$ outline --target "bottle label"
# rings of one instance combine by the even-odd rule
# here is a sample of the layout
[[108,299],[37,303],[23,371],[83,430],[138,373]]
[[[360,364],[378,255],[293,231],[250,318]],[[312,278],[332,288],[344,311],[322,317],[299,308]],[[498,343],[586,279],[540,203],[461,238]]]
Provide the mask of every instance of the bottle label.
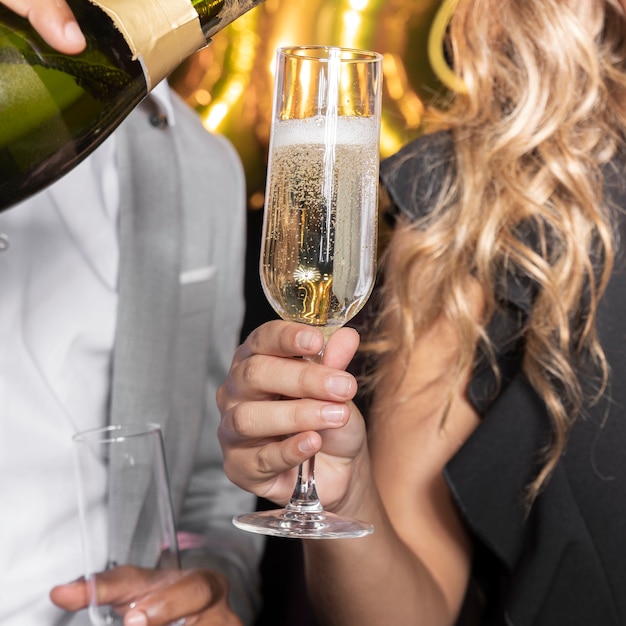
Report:
[[143,63],[148,92],[171,72],[187,57],[207,44],[207,40],[203,34],[197,12],[189,0],[151,0],[147,2],[132,2],[128,0],[90,0],[97,6],[103,10],[112,20],[124,37],[133,55],[133,59],[138,59]]

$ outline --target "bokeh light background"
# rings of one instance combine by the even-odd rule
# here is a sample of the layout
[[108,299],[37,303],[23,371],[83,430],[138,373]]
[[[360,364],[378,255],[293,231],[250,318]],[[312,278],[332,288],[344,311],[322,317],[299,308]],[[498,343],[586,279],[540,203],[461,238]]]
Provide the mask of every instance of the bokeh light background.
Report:
[[216,36],[212,44],[186,61],[170,78],[171,85],[200,116],[208,129],[225,135],[233,142],[243,161],[247,179],[249,208],[252,212],[262,208],[265,179],[275,50],[278,46],[307,44],[334,45],[374,50],[383,54],[384,82],[381,158],[390,155],[418,134],[424,103],[442,92],[445,81],[444,69],[439,68],[436,59],[428,55],[429,34],[452,0],[375,0],[267,0],[263,4],[244,15]]

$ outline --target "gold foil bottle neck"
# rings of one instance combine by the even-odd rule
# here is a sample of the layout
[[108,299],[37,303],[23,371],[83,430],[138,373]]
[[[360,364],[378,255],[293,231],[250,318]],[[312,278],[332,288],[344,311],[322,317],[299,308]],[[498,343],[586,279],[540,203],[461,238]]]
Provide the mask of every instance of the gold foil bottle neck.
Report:
[[194,0],[194,4],[199,16],[203,31],[207,40],[234,21],[237,18],[263,2],[263,0]]
[[206,45],[211,37],[237,18],[264,0],[206,0],[202,2],[187,0],[90,0],[109,16],[124,37],[134,59],[139,59],[143,66],[148,91],[165,78],[186,58]]

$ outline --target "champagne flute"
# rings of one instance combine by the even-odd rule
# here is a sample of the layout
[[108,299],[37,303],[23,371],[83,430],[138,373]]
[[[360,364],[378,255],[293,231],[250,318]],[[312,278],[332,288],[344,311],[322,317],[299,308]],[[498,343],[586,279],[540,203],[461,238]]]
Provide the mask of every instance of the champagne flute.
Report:
[[[89,617],[93,626],[122,626],[128,606],[118,607],[100,603],[97,592],[98,579],[113,580],[119,576],[119,566],[130,565],[143,568],[178,569],[180,565],[174,517],[160,427],[155,424],[138,424],[116,425],[80,432],[74,435],[78,490],[78,499],[85,564],[85,577],[89,582]],[[182,626],[184,618],[169,625]]]
[[[278,49],[260,268],[262,284],[266,297],[281,318],[320,327],[327,341],[331,334],[356,315],[369,297],[374,283],[376,264],[378,179],[382,68],[382,57],[379,53],[337,47],[300,46]],[[300,466],[295,489],[286,509],[251,513],[234,517],[234,525],[245,530],[276,536],[308,538],[340,538],[365,536],[374,530],[370,524],[324,512],[316,491],[313,457]]]

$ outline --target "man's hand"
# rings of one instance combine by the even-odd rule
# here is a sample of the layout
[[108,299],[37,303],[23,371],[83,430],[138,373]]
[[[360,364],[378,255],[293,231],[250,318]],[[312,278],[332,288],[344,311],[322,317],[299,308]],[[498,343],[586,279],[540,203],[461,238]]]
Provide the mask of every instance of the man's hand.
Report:
[[28,19],[34,28],[48,44],[60,52],[67,54],[76,54],[85,49],[86,41],[72,12],[65,0],[2,0],[2,4],[19,15]]
[[[185,626],[241,626],[242,622],[228,605],[228,583],[225,576],[215,571],[195,569],[191,570],[157,570],[143,569],[130,566],[122,566],[98,575],[96,597],[99,604],[110,605],[124,618],[124,626],[167,626],[185,617]],[[55,587],[50,592],[51,601],[64,610],[75,611],[85,608],[89,605],[90,589],[89,583],[83,579]]]

